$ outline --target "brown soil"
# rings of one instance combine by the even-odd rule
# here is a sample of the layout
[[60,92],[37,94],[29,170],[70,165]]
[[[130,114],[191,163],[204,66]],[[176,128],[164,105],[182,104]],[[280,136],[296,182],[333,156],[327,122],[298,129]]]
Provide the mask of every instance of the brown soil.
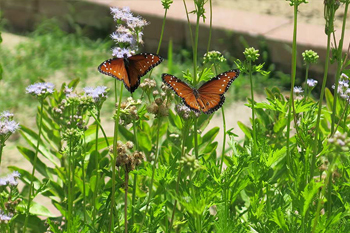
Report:
[[[293,7],[289,6],[289,1],[283,0],[213,0],[213,5],[228,8],[264,14],[285,17],[291,19],[293,18]],[[325,25],[324,12],[324,0],[310,0],[307,4],[302,3],[299,7],[298,18],[298,22],[305,23],[320,25]],[[336,13],[335,27],[339,28],[341,27],[345,8],[344,5],[340,5]],[[347,28],[350,28],[349,20],[350,18],[350,13],[348,13],[347,18]]]

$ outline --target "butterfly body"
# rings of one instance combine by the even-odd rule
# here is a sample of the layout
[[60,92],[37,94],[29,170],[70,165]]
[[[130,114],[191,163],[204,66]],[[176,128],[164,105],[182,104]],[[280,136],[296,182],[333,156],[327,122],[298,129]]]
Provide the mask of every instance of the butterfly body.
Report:
[[115,58],[109,59],[100,64],[98,68],[99,72],[103,73],[103,74],[111,76],[119,80],[123,81],[124,85],[128,91],[133,92],[137,89],[140,84],[140,80],[142,76],[146,75],[151,69],[160,64],[163,60],[163,58],[155,54],[147,53],[141,53],[128,57],[124,54],[123,58]]
[[239,74],[239,70],[231,70],[226,72],[222,73],[205,83],[197,89],[196,88],[192,88],[186,83],[182,81],[176,77],[172,75],[167,74],[163,74],[162,78],[164,83],[172,89],[182,100],[184,104],[194,111],[199,112],[201,111],[207,114],[210,114],[218,110],[223,104],[225,100],[224,94],[228,89],[233,81],[237,78]]

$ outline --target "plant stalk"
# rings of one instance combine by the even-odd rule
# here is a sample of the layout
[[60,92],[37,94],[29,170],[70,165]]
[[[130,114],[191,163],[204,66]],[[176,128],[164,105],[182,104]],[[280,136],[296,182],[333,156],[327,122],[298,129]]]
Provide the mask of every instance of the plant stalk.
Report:
[[37,158],[39,150],[40,140],[42,132],[42,124],[43,116],[42,118],[44,105],[44,100],[40,100],[41,105],[40,108],[40,109],[39,130],[37,143],[34,157],[33,166],[31,176],[31,181],[30,185],[29,190],[28,204],[26,210],[26,215],[23,229],[23,233],[26,233],[26,229],[28,222],[29,216],[29,212],[32,199],[32,192],[34,192],[33,188],[34,179],[34,175],[36,168]]

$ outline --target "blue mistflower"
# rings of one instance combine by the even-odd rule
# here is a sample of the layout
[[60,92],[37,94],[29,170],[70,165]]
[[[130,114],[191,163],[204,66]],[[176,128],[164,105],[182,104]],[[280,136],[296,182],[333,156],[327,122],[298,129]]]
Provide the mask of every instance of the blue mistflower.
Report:
[[303,91],[302,87],[298,86],[295,86],[293,90],[293,91],[297,96],[301,95],[304,91]]
[[0,211],[0,220],[3,221],[10,221],[12,217],[8,215],[6,215],[1,209]]
[[313,79],[307,79],[307,85],[310,87],[315,87],[317,85],[318,81]]
[[86,97],[87,96],[91,96],[94,100],[95,102],[99,102],[102,99],[106,99],[107,97],[107,87],[103,86],[99,86],[95,88],[89,87],[85,87],[84,89]]
[[52,94],[54,91],[54,84],[48,82],[46,83],[36,83],[31,85],[26,88],[26,93],[31,94],[37,96],[39,96],[47,94]]
[[133,50],[117,47],[115,47],[114,49],[113,47],[112,54],[113,56],[119,58],[123,58],[125,53],[127,57],[133,56],[131,55],[135,54],[135,51]]

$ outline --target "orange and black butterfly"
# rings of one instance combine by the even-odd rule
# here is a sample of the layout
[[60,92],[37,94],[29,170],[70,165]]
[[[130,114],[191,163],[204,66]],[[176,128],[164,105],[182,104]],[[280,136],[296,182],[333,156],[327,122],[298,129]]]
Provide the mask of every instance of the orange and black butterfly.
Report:
[[141,53],[128,57],[125,53],[123,58],[114,58],[104,61],[98,68],[99,72],[103,73],[103,74],[111,76],[119,80],[123,81],[125,88],[131,93],[135,91],[139,86],[141,77],[147,74],[151,69],[160,64],[163,60],[163,58],[155,54],[147,53]]
[[234,69],[229,71],[222,73],[218,75],[202,85],[199,89],[192,88],[186,83],[174,76],[169,74],[163,74],[162,77],[163,82],[173,90],[178,96],[182,98],[184,104],[194,111],[197,112],[203,111],[206,114],[210,114],[214,112],[220,108],[223,104],[225,100],[224,94],[228,89],[234,80],[238,77],[239,73],[239,69]]

